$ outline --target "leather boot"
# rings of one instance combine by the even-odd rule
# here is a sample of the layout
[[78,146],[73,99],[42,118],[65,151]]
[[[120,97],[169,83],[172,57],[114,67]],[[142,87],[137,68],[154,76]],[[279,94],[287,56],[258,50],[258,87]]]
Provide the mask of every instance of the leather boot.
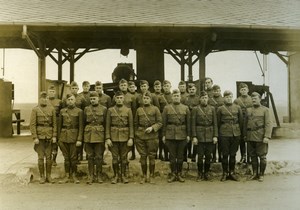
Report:
[[171,173],[171,174],[168,180],[169,183],[177,181],[176,180],[176,174],[175,173]]
[[145,164],[141,164],[142,174],[141,181],[140,179],[140,184],[145,184],[143,183],[147,182],[147,165]]
[[135,146],[133,145],[131,149],[132,154],[130,158],[130,160],[135,160],[136,157],[135,152]]
[[79,184],[80,182],[78,178],[77,177],[77,166],[75,161],[73,164],[72,162],[72,177],[73,181],[75,184]]
[[98,183],[101,184],[103,183],[102,172],[102,161],[98,160],[96,162],[96,170]]
[[59,181],[59,184],[67,183],[70,182],[70,164],[65,162],[64,164],[65,170],[65,175],[64,179]]
[[114,163],[113,166],[114,176],[111,181],[111,184],[116,184],[118,182],[119,174],[119,164],[118,163]]
[[227,180],[227,172],[223,172],[220,182],[221,180],[223,182]]
[[249,178],[249,180],[257,180],[259,176],[258,175],[258,164],[254,162],[252,162],[252,169],[253,173]]
[[39,183],[42,184],[44,184],[46,182],[45,175],[44,166],[44,162],[40,161],[38,162],[38,166],[40,177]]
[[239,181],[239,178],[235,175],[234,171],[231,171],[229,174],[228,178],[231,180],[235,181]]
[[266,167],[267,164],[265,162],[261,161],[260,164],[260,173],[258,181],[261,182],[265,181],[264,180],[264,174]]
[[93,159],[89,159],[88,162],[88,178],[86,183],[91,185],[93,181],[94,173],[94,163]]
[[183,163],[182,162],[178,162],[177,165],[177,171],[178,175],[177,173],[177,178],[179,182],[185,182],[185,180],[182,175],[182,167]]
[[56,154],[52,154],[52,166],[55,166],[53,167],[57,166],[56,157],[57,159],[57,152]]
[[209,176],[208,175],[210,168],[210,163],[205,163],[204,168],[204,175],[203,179],[206,181],[209,181]]
[[155,180],[155,173],[154,175],[155,169],[155,164],[150,164],[149,167],[150,177],[149,175],[149,180],[148,180],[150,184],[155,184],[154,178]]
[[198,176],[196,180],[198,182],[202,180],[203,180],[203,163],[199,163],[197,164],[198,168]]
[[51,177],[51,173],[52,163],[50,160],[50,162],[46,162],[46,182],[50,183],[54,183],[54,181]]
[[127,184],[129,182],[127,178],[126,168],[127,164],[122,163],[121,166],[121,181],[125,184]]

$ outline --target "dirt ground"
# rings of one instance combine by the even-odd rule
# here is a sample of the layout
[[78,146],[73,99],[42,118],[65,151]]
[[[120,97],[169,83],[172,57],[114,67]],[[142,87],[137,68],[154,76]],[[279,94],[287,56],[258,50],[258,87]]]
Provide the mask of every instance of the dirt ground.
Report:
[[[88,185],[83,182],[79,184],[47,184],[41,185],[37,182],[33,182],[28,185],[10,184],[2,184],[0,192],[0,210],[13,209],[64,209],[68,210],[89,209],[190,209],[290,209],[300,209],[300,175],[267,175],[264,182],[252,181],[243,181],[239,182],[227,181],[223,183],[217,180],[210,182],[196,182],[193,180],[188,180],[184,183],[175,182],[170,184],[163,179],[156,180],[157,184],[138,184],[138,182],[134,182],[127,184],[119,184],[113,185],[109,183]],[[8,179],[10,177],[2,177],[2,180]]]

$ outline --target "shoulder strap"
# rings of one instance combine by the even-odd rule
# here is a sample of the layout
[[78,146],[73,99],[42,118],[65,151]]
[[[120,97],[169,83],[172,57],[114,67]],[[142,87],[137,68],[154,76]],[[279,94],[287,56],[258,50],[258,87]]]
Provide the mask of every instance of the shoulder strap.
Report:
[[181,123],[181,119],[179,115],[178,117],[178,114],[172,104],[170,106],[175,114],[176,116],[179,120]]
[[142,110],[144,115],[145,115],[145,116],[149,123],[151,123],[150,119],[149,118],[144,109],[144,107],[141,107]]
[[223,106],[228,113],[229,113],[232,118],[234,118],[233,114],[227,109],[225,105],[223,105]]
[[162,93],[162,97],[167,105],[168,104],[169,104],[164,95]]
[[48,116],[44,113],[40,107],[41,106],[37,106],[37,107],[42,113],[48,122],[49,119]]
[[112,107],[112,108],[117,115],[117,116],[121,121],[125,126],[125,123],[115,108],[116,107]]
[[244,108],[246,108],[246,106],[241,99],[242,98],[238,98],[238,99],[241,103]]
[[202,110],[200,106],[198,106],[198,109],[203,113],[201,114],[205,114],[204,115],[207,119],[207,120],[211,121],[210,120],[206,113]]

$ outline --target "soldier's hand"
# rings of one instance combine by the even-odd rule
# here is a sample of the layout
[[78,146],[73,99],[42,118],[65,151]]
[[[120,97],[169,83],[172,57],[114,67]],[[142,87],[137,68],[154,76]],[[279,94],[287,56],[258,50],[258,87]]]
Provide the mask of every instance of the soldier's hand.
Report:
[[147,127],[149,128],[145,129],[145,133],[149,133],[153,131],[153,127]]
[[190,136],[187,136],[186,139],[187,142],[190,142]]
[[264,137],[266,138],[263,139],[263,143],[268,143],[269,142],[269,138]]
[[165,144],[166,143],[166,139],[164,135],[162,138],[162,142]]
[[198,145],[198,139],[195,137],[193,137],[192,142],[193,145]]
[[35,138],[33,142],[35,143],[33,144],[39,144],[39,139],[37,138]]
[[82,144],[82,142],[80,141],[76,141],[76,147],[80,147]]
[[53,137],[52,139],[52,143],[56,143],[57,141],[56,137]]
[[112,147],[113,145],[112,141],[110,140],[112,139],[108,139],[105,141],[108,147]]
[[127,142],[127,146],[131,147],[132,145],[133,147],[133,139],[131,137]]
[[213,144],[217,144],[218,140],[217,137],[213,137]]

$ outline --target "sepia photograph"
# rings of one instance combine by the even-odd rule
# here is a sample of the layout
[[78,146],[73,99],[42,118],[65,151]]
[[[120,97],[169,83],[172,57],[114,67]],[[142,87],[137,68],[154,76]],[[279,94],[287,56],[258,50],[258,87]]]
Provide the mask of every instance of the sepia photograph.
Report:
[[105,0],[0,0],[0,210],[27,210],[37,209],[74,210],[179,209],[285,209],[300,209],[300,12],[299,0]]

